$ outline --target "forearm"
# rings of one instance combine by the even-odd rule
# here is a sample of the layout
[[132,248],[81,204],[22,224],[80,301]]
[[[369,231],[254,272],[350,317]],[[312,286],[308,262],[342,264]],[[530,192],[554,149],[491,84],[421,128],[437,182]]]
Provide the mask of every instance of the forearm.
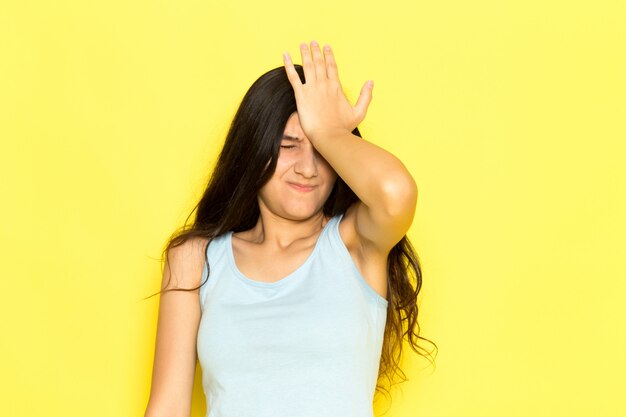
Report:
[[363,203],[371,209],[378,209],[390,213],[401,199],[412,196],[417,193],[417,187],[413,178],[402,162],[397,157],[376,145],[361,138],[349,132],[331,134],[322,134],[309,139],[316,149],[355,193]]

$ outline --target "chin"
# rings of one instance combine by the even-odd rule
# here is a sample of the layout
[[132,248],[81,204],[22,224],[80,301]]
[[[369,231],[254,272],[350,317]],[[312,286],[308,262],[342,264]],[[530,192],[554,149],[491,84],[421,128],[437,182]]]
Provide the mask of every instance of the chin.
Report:
[[301,208],[294,208],[285,210],[285,213],[295,218],[299,218],[304,219],[308,218],[314,215],[322,208],[313,207],[305,208],[299,207]]

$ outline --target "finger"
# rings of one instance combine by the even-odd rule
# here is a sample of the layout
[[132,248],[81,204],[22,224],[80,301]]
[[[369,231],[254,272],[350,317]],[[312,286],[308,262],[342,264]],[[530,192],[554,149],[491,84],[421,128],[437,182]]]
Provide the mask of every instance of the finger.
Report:
[[337,66],[332,49],[328,44],[324,46],[324,52],[326,63],[326,69],[328,78],[334,80],[339,81],[338,71]]
[[301,87],[302,84],[299,76],[294,66],[289,53],[285,52],[283,55],[283,59],[287,76],[295,92],[296,89]]
[[327,79],[327,75],[326,70],[324,58],[317,42],[314,39],[311,43],[311,48],[313,60],[315,68],[316,75],[316,79],[320,80],[323,79]]
[[309,83],[309,81],[314,81],[316,78],[314,63],[313,63],[309,49],[309,46],[305,43],[300,43],[300,50],[302,58],[302,64],[304,71],[305,79],[305,83]]
[[360,94],[354,109],[356,115],[359,122],[363,120],[367,113],[367,109],[372,99],[373,82],[369,81],[364,84],[361,90]]

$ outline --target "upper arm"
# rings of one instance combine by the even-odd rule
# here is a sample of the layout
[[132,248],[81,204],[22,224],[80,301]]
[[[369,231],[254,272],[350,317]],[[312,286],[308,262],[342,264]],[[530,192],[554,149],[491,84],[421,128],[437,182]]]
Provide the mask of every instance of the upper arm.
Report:
[[[201,314],[198,289],[193,291],[172,291],[162,292],[160,298],[151,390],[146,416],[155,415],[190,416],[191,402],[197,357],[196,347],[197,335]],[[196,237],[170,250],[164,266],[161,289],[172,288],[195,288],[200,284],[204,262],[204,249],[207,241]]]
[[387,187],[386,194],[380,198],[381,206],[369,207],[359,200],[354,206],[354,226],[357,237],[362,247],[372,252],[387,256],[389,252],[402,238],[407,232],[412,224],[417,202],[417,186],[411,177],[400,180]]

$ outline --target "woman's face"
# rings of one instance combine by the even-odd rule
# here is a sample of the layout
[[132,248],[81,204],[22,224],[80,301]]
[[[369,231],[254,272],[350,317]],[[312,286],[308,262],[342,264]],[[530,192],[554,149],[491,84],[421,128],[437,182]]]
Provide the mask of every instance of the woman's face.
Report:
[[[272,212],[282,217],[293,219],[302,219],[310,217],[321,210],[331,192],[337,178],[337,174],[328,162],[317,151],[305,136],[300,124],[297,112],[294,112],[287,121],[284,131],[284,135],[295,139],[283,138],[275,171],[272,177],[259,191],[259,204],[264,206]],[[299,189],[290,184],[299,184],[311,187],[310,189]]]

